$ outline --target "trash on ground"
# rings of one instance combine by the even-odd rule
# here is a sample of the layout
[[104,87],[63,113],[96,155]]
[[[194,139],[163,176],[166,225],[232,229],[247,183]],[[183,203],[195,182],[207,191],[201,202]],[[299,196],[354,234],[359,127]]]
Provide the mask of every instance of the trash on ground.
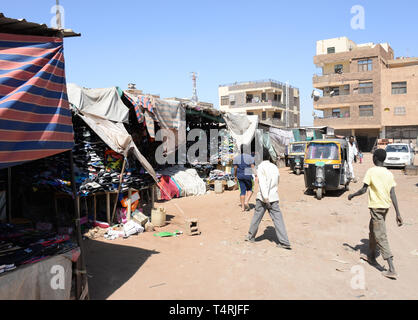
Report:
[[176,230],[174,233],[170,232],[162,232],[155,234],[154,235],[154,236],[159,237],[169,237],[178,236],[182,234],[183,234],[183,232]]

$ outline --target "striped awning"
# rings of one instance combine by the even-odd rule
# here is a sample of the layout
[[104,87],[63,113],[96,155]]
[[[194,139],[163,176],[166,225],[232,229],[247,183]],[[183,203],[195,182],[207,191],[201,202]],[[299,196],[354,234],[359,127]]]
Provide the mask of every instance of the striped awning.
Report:
[[73,147],[74,142],[73,133],[72,118],[66,91],[65,68],[63,49],[63,42],[61,38],[7,34],[0,33],[0,168],[10,167],[21,163],[46,157],[69,150]]

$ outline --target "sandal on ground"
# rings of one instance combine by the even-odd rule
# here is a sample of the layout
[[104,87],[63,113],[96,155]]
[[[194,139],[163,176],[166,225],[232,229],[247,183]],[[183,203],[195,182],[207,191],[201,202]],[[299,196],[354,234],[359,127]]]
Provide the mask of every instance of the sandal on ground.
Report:
[[381,273],[383,274],[382,275],[388,278],[393,280],[397,280],[398,276],[398,274],[396,273],[394,273],[390,271],[385,271]]

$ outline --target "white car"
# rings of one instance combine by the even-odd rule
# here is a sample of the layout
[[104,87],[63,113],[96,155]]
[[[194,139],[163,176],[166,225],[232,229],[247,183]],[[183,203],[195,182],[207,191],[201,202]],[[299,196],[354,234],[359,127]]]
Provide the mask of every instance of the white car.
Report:
[[388,144],[386,147],[387,157],[384,163],[384,167],[406,167],[404,166],[414,165],[414,159],[415,155],[413,151],[408,144],[395,143],[393,144]]

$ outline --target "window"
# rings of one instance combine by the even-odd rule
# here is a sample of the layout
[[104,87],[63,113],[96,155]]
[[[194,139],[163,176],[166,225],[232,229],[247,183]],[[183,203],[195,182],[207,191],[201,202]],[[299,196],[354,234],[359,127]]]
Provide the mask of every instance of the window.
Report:
[[222,96],[221,99],[221,104],[222,106],[227,105],[229,105],[229,96]]
[[327,48],[327,54],[331,54],[335,53],[335,47],[331,47]]
[[266,120],[267,116],[266,112],[262,112],[262,120]]
[[343,66],[342,64],[338,64],[334,66],[334,72],[338,74],[344,73],[343,72]]
[[339,96],[340,94],[340,88],[338,87],[332,87],[334,88],[330,88],[332,94],[330,95],[333,96]]
[[262,93],[261,98],[262,102],[266,102],[267,101],[267,97],[266,93]]
[[294,97],[294,105],[297,106],[299,105],[299,98],[298,97]]
[[405,107],[395,107],[394,112],[395,115],[406,115],[406,111]]
[[393,82],[392,85],[392,94],[406,94],[407,92],[407,83],[406,81],[404,82]]
[[247,112],[247,115],[252,116],[250,115],[254,115],[254,113],[252,112]]
[[336,109],[332,109],[332,117],[335,118],[339,118],[341,114],[341,110],[338,108]]
[[367,82],[363,83],[359,83],[359,94],[369,94],[373,93],[373,82]]
[[246,99],[246,103],[252,103],[253,99],[253,94],[247,94]]
[[230,105],[233,106],[235,105],[235,101],[230,101]]
[[281,113],[279,112],[274,112],[273,117],[274,119],[278,119],[281,120]]
[[339,150],[338,146],[334,143],[310,143],[308,146],[307,150],[308,155],[307,159],[317,159],[324,160],[322,159],[335,160],[339,160]]
[[409,151],[408,147],[405,145],[390,145],[386,147],[386,152],[397,153],[408,153]]
[[363,106],[359,106],[359,116],[362,117],[373,117],[373,105],[361,105]]
[[278,101],[278,94],[274,94],[273,101]]
[[373,68],[373,63],[371,59],[366,59],[364,60],[359,60],[358,63],[358,71],[360,72],[371,71]]

